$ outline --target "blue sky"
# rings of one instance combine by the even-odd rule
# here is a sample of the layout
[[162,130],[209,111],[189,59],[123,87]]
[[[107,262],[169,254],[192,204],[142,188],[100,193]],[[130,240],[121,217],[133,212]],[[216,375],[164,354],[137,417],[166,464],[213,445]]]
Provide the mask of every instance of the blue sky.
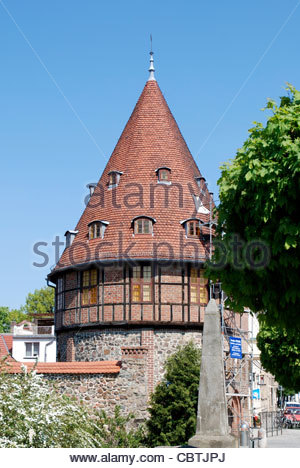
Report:
[[[0,0],[1,69],[0,106],[0,144],[1,166],[0,177],[1,203],[0,258],[1,263],[0,304],[18,308],[25,300],[27,293],[45,285],[45,278],[54,262],[54,249],[51,245],[57,235],[63,240],[65,230],[74,228],[84,207],[84,198],[87,194],[86,184],[98,180],[148,77],[149,51],[149,34],[153,35],[156,77],[192,153],[217,198],[217,183],[222,163],[235,155],[236,149],[241,146],[253,121],[264,121],[265,117],[261,111],[268,97],[277,98],[284,93],[285,82],[289,82],[300,89],[300,71],[299,50],[300,36],[300,6],[298,0],[223,1],[129,0],[125,1],[83,0],[25,0]],[[37,241],[49,244],[42,249],[49,255],[49,263],[44,267],[34,267],[33,262],[41,263],[42,258],[34,254],[33,246]]]

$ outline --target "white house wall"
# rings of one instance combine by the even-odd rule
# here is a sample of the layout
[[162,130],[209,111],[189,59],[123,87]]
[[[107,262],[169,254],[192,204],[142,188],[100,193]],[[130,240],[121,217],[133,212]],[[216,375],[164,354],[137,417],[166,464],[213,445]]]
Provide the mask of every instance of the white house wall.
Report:
[[26,351],[25,342],[36,343],[40,343],[39,355],[38,362],[56,362],[56,340],[54,337],[48,338],[35,337],[29,335],[25,336],[13,336],[13,342],[12,357],[18,361],[25,362],[35,362],[36,358],[30,358],[26,357]]

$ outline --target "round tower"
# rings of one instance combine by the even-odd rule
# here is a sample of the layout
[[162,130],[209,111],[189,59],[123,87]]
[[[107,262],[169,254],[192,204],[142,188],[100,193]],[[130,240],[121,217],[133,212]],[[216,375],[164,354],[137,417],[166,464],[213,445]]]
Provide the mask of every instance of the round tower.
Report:
[[153,54],[151,51],[150,76],[134,109],[96,186],[90,185],[91,197],[74,230],[66,232],[66,247],[59,261],[47,278],[56,285],[55,323],[58,347],[58,360],[92,361],[121,359],[128,354],[147,352],[148,366],[148,386],[151,391],[162,374],[163,364],[167,356],[175,350],[178,344],[183,344],[193,338],[200,346],[204,313],[209,297],[208,281],[204,276],[203,264],[209,258],[211,250],[213,200],[205,182],[187,146],[154,76]]

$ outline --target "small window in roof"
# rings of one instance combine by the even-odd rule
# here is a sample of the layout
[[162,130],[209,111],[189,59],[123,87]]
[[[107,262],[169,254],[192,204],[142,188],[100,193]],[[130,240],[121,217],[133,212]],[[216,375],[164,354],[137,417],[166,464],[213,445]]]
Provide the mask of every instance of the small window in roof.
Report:
[[189,219],[188,219],[181,221],[181,223],[185,228],[187,237],[195,237],[199,238],[201,235],[201,225],[203,224],[200,219],[195,218],[191,218]]
[[163,166],[156,169],[156,171],[158,179],[158,183],[162,183],[171,184],[171,169],[167,167]]
[[108,222],[98,221],[94,221],[89,224],[89,239],[103,238],[104,237],[104,233],[107,226]]
[[78,231],[66,231],[65,235],[66,237],[66,247],[70,247],[71,246],[73,241],[78,233]]
[[201,231],[200,233],[200,228],[199,221],[193,220],[187,222],[187,237],[200,237]]
[[162,181],[169,181],[170,175],[170,171],[167,169],[160,169],[159,172],[159,180]]
[[146,218],[137,218],[139,219],[135,220],[134,226],[134,230],[135,234],[152,234],[152,222],[150,219]]
[[134,230],[134,234],[152,234],[153,236],[153,225],[156,221],[155,219],[146,215],[141,215],[134,218],[133,217],[132,223]]
[[108,184],[108,188],[112,188],[116,187],[119,183],[120,179],[120,177],[122,174],[122,172],[118,171],[111,171],[108,173],[109,179]]
[[198,186],[203,189],[204,187],[205,189],[206,183],[206,179],[202,176],[195,176],[195,179]]

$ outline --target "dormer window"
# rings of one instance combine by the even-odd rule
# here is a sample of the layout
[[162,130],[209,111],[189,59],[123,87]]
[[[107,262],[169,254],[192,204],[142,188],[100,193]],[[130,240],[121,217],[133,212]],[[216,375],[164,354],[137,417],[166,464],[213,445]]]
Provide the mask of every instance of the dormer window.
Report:
[[111,171],[108,173],[109,179],[108,184],[108,188],[112,188],[116,187],[119,183],[120,179],[120,177],[123,173],[124,172],[116,171]]
[[73,231],[69,230],[71,231],[66,231],[65,235],[66,239],[66,247],[70,247],[78,232],[79,231]]
[[206,184],[206,179],[202,176],[195,176],[195,179],[197,184],[199,188],[204,189]]
[[153,218],[144,216],[135,217],[132,221],[134,228],[134,234],[153,234],[153,224],[157,221]]
[[93,221],[88,225],[89,227],[89,238],[90,240],[98,238],[102,238],[104,237],[104,233],[106,228],[109,223],[110,222],[99,220],[95,221]]
[[135,234],[148,234],[152,233],[152,223],[149,219],[141,218],[135,221]]
[[90,198],[92,196],[94,192],[97,185],[96,183],[90,183],[85,186],[89,189],[90,194]]
[[169,180],[170,172],[166,169],[161,169],[159,172],[159,180],[162,181],[167,181]]
[[200,230],[199,221],[188,221],[187,224],[187,236],[190,237],[199,237],[200,235]]
[[190,218],[192,219],[188,219],[181,221],[181,224],[184,225],[186,232],[186,236],[189,237],[199,238],[201,234],[201,227],[203,224],[200,219],[194,218]]
[[157,168],[156,171],[158,178],[158,183],[172,184],[171,183],[171,169],[167,167],[159,167],[161,168]]

